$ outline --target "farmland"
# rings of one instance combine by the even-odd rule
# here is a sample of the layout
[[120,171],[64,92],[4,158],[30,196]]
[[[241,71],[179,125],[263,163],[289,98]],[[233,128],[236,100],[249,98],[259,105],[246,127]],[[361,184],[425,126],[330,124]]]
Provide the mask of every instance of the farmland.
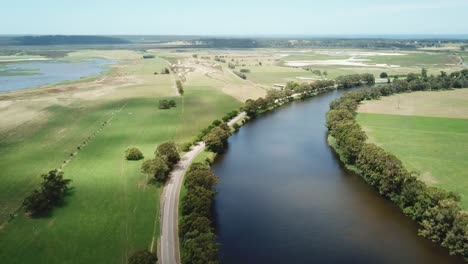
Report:
[[468,175],[466,171],[468,156],[468,115],[466,117],[467,89],[453,91],[435,92],[419,92],[408,94],[396,95],[376,101],[365,102],[360,108],[356,119],[366,132],[370,141],[377,144],[401,159],[407,168],[418,173],[420,178],[429,185],[452,191],[461,195],[461,204],[466,210],[468,206],[468,187],[466,179]]
[[[260,49],[238,50],[197,49],[175,50],[167,49],[129,50],[120,49],[81,49],[70,52],[60,59],[73,62],[94,58],[101,58],[116,61],[107,72],[100,75],[64,83],[0,94],[0,165],[2,171],[0,185],[0,259],[7,259],[12,263],[54,263],[71,262],[79,254],[79,263],[124,263],[133,251],[150,247],[155,251],[159,230],[159,197],[161,186],[148,184],[148,177],[140,172],[141,161],[124,161],[124,150],[130,146],[139,146],[146,158],[152,157],[154,149],[159,143],[170,140],[180,144],[192,141],[198,133],[215,119],[240,106],[246,99],[262,97],[275,84],[284,84],[289,81],[308,81],[318,79],[332,79],[339,75],[370,72],[377,76],[384,70],[393,75],[420,71],[420,67],[428,67],[430,71],[446,70],[451,71],[459,69],[460,65],[445,65],[453,59],[449,54],[439,54],[430,60],[423,55],[397,56],[402,67],[376,66],[385,55],[367,50],[328,50]],[[65,199],[64,205],[54,209],[50,217],[31,219],[18,210],[22,201],[40,182],[40,174],[62,166],[66,178],[73,179],[71,192]],[[158,110],[159,99],[174,99],[178,107],[168,110]],[[25,59],[51,59],[41,56],[13,55],[0,57],[2,61]],[[185,94],[178,96],[175,80],[182,80]],[[286,63],[299,61],[314,62],[311,66],[293,66]],[[347,65],[349,59],[369,59],[361,65]],[[233,73],[242,69],[247,70],[245,81]],[[155,58],[143,59],[143,54],[150,54]],[[207,154],[197,157],[197,161],[205,160]],[[167,68],[172,68],[169,74],[161,73]]]
[[[5,94],[2,98],[2,119],[1,166],[3,170],[1,179],[2,223],[0,243],[3,249],[0,258],[9,259],[11,263],[56,263],[72,260],[79,253],[81,262],[102,263],[125,263],[129,254],[135,250],[149,247],[159,233],[158,211],[160,186],[149,185],[147,176],[139,172],[141,162],[124,161],[123,153],[126,148],[134,145],[140,147],[146,157],[150,158],[157,144],[170,140],[182,143],[193,140],[197,133],[214,119],[239,106],[240,102],[222,92],[214,86],[185,84],[185,97],[176,97],[172,76],[156,75],[152,74],[169,64],[164,59],[142,60],[136,57],[127,56],[106,75],[94,80]],[[63,169],[66,177],[73,180],[71,194],[66,197],[64,205],[54,210],[51,217],[31,219],[19,212],[11,222],[6,222],[19,206],[22,200],[38,183],[40,174],[57,167],[68,159],[72,160]],[[158,110],[158,100],[162,98],[174,98],[178,106],[170,110]],[[82,146],[82,141],[92,138],[86,145]],[[15,119],[7,117],[22,112]],[[107,52],[92,54],[107,56]],[[63,98],[58,103],[54,98]],[[19,102],[12,98],[22,98]]]

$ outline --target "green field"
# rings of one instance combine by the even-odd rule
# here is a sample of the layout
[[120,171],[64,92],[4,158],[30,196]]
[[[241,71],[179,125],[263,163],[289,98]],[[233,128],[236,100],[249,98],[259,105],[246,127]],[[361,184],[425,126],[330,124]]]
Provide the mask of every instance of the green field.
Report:
[[439,187],[460,194],[462,198],[461,203],[464,209],[468,209],[468,160],[468,119],[394,115],[363,113],[357,114],[357,120],[366,132],[370,140],[400,158],[408,169],[419,173],[419,177],[429,185]]
[[416,53],[409,53],[405,55],[397,56],[372,56],[368,57],[372,63],[381,64],[387,64],[405,66],[443,66],[447,64],[457,64],[459,61],[458,56],[450,55],[446,53],[433,53],[420,52]]
[[[173,87],[169,76],[154,76],[153,71],[160,70],[161,64],[158,60],[138,60],[131,63],[116,75],[124,73],[146,81],[137,85],[115,90],[103,100],[77,101],[66,106],[53,104],[42,111],[44,120],[40,122],[26,122],[15,128],[14,133],[5,132],[0,141],[0,149],[2,174],[0,180],[1,221],[0,238],[0,259],[13,263],[126,263],[129,254],[135,250],[150,247],[154,235],[159,238],[159,195],[161,188],[147,184],[147,177],[140,172],[141,161],[131,162],[123,160],[126,147],[134,145],[140,147],[147,158],[152,157],[154,149],[161,142],[171,140],[181,143],[193,140],[197,133],[215,119],[240,106],[240,102],[211,86],[185,85],[184,97],[175,97],[178,107],[168,110],[158,110],[158,101],[165,94],[171,94]],[[13,221],[6,224],[9,214],[14,212],[24,198],[38,183],[40,174],[60,166],[88,136],[93,138],[64,169],[65,177],[73,180],[71,194],[66,197],[64,206],[54,209],[50,217],[34,219],[27,218],[21,211]],[[105,120],[111,120],[99,133],[95,134]]]

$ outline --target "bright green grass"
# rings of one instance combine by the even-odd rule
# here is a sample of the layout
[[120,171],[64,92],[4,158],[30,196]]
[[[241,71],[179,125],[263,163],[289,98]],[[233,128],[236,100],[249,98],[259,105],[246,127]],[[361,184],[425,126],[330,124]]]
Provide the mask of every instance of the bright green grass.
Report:
[[426,53],[422,52],[420,53],[408,53],[407,55],[397,56],[373,56],[367,57],[371,63],[382,64],[398,65],[403,66],[414,66],[435,65],[442,66],[446,64],[451,64],[458,63],[458,60],[456,56],[451,55],[444,53]]
[[21,214],[14,220],[0,231],[0,259],[6,260],[10,263],[125,263],[129,254],[136,249],[149,248],[153,235],[159,237],[159,221],[157,220],[160,188],[146,185],[147,177],[139,172],[141,161],[131,162],[124,160],[124,150],[129,146],[139,146],[146,157],[151,158],[157,144],[169,140],[185,142],[194,138],[199,131],[218,117],[238,107],[241,103],[218,91],[204,87],[195,87],[187,86],[184,97],[176,99],[178,107],[168,110],[158,110],[157,98],[137,98],[100,105],[93,108],[71,108],[55,107],[50,110],[52,114],[48,123],[42,127],[36,128],[29,134],[19,135],[7,142],[2,142],[0,166],[4,169],[0,182],[2,207],[15,208],[32,188],[39,182],[38,174],[58,166],[81,141],[96,130],[102,122],[110,117],[113,110],[126,103],[126,107],[121,112],[116,114],[108,126],[92,140],[65,169],[65,177],[73,179],[73,193],[66,198],[66,205],[53,211],[52,217],[41,219],[28,219]]
[[403,161],[409,170],[414,170],[420,174],[420,178],[429,184],[460,194],[462,198],[461,203],[464,208],[468,209],[468,156],[468,119],[426,117],[359,113],[357,116],[357,120],[361,126],[365,129],[371,141],[381,146],[386,150],[394,154]]

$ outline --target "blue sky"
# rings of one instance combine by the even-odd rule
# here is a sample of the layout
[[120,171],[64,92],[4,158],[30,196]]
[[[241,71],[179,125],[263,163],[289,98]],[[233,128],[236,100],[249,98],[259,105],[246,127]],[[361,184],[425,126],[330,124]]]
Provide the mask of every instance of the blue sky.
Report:
[[316,1],[312,0],[237,0],[233,1],[211,0],[190,1],[186,0],[136,0],[130,1],[112,0],[1,0],[0,34],[158,34],[181,35],[185,34],[206,35],[312,35],[335,34],[468,34],[468,0],[386,0],[351,0],[347,1],[327,0]]

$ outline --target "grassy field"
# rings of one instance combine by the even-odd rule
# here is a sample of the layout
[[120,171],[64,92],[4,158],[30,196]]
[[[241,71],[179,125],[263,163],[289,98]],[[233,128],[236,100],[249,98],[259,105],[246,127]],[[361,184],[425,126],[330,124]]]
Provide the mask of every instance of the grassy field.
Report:
[[408,53],[402,56],[373,56],[367,57],[374,63],[379,64],[383,63],[388,64],[404,66],[422,66],[420,67],[429,66],[439,66],[449,64],[455,64],[459,63],[458,56],[450,55],[446,53],[433,53],[419,52],[417,53]]
[[[400,158],[408,169],[418,172],[421,179],[431,186],[436,186],[460,194],[462,198],[461,203],[464,209],[468,209],[468,173],[466,169],[468,165],[468,118],[455,118],[420,116],[381,114],[372,113],[366,112],[357,114],[357,120],[366,132],[370,140]],[[382,101],[384,104],[389,101]]]
[[[114,82],[123,76],[132,81],[128,86],[108,88],[104,85],[98,89],[82,84],[87,96],[78,96],[69,89],[60,90],[60,85],[52,92],[37,91],[38,94],[22,93],[17,96],[42,100],[48,106],[40,110],[43,120],[39,122],[25,121],[19,125],[7,123],[12,128],[3,130],[0,148],[2,174],[0,180],[1,221],[0,240],[0,259],[13,263],[125,263],[128,256],[133,250],[150,247],[153,237],[159,237],[158,207],[160,187],[147,185],[147,177],[139,172],[140,162],[129,162],[124,160],[124,151],[129,146],[139,146],[147,157],[151,157],[156,146],[163,141],[172,140],[181,143],[192,140],[200,130],[208,125],[214,119],[239,106],[240,102],[213,86],[185,84],[185,96],[175,98],[178,106],[170,110],[158,110],[158,100],[174,93],[172,76],[155,76],[153,72],[168,64],[163,59],[143,60],[135,58],[129,58],[106,78],[112,79],[106,85],[113,86]],[[20,213],[12,222],[5,224],[10,215],[20,204],[21,200],[39,183],[39,175],[62,164],[83,140],[90,136],[94,137],[64,169],[65,175],[73,180],[73,189],[64,206],[54,210],[50,218],[30,219]],[[10,102],[12,94],[1,101],[8,106],[4,113],[19,105]],[[65,96],[72,101],[65,104],[55,102],[47,97],[58,98]],[[93,135],[105,120],[110,120],[100,133]],[[33,99],[30,104],[21,107],[33,106]]]

